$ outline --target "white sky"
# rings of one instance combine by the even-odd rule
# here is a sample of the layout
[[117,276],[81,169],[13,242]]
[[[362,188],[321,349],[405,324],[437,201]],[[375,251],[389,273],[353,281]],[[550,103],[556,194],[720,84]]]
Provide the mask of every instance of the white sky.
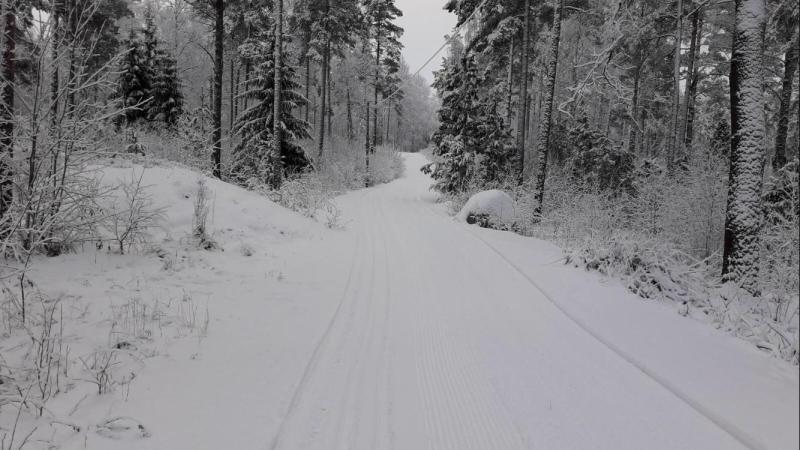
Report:
[[[396,22],[406,30],[401,41],[404,45],[403,55],[413,73],[444,43],[444,35],[450,33],[456,21],[456,16],[448,13],[442,9],[446,0],[396,0],[396,5],[402,10],[404,15]],[[440,68],[442,57],[446,54],[444,50],[440,55],[435,58],[421,73],[429,82],[433,81],[433,71]]]

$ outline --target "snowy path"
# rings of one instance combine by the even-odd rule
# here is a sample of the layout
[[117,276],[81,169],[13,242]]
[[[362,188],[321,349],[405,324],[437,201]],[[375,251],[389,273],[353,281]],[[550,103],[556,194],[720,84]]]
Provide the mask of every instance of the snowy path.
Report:
[[[563,264],[561,249],[542,241],[456,223],[429,189],[430,179],[419,172],[424,156],[406,155],[406,176],[392,183],[338,197],[347,229],[333,231],[280,207],[258,195],[215,180],[206,180],[216,197],[215,237],[227,251],[203,252],[168,235],[161,242],[175,257],[175,266],[167,271],[157,256],[86,252],[41,261],[34,276],[55,293],[69,293],[76,332],[69,342],[77,355],[108,347],[110,314],[135,298],[154,304],[194,305],[209,312],[211,328],[199,339],[156,321],[146,323],[157,338],[135,340],[145,358],[130,386],[99,397],[88,383],[79,383],[49,404],[54,415],[82,425],[79,434],[61,425],[44,424],[43,434],[58,433],[64,450],[182,450],[254,449],[295,450],[734,449],[739,448],[798,449],[798,370],[702,323],[679,316],[671,305],[643,301],[626,291],[619,283]],[[179,237],[192,227],[192,199],[198,175],[183,168],[149,168],[147,176],[170,215],[166,228]],[[143,422],[150,437],[110,439],[94,431],[93,426],[117,415]],[[105,170],[109,176],[130,177],[129,169]],[[87,307],[96,315],[83,319]]]
[[528,279],[468,228],[453,222],[432,201],[428,179],[418,172],[424,157],[409,155],[407,177],[391,184],[344,196],[340,201],[357,239],[348,280],[337,309],[294,392],[286,414],[271,445],[271,449],[452,449],[601,448],[728,449],[762,445],[741,430],[678,395],[582,328],[546,298]]

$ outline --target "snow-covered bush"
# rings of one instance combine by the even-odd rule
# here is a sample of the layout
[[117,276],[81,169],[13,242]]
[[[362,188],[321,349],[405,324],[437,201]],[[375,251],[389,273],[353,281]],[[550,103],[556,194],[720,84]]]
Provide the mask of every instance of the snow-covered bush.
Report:
[[209,111],[205,109],[199,109],[189,114],[182,115],[175,126],[166,126],[160,123],[154,123],[146,122],[129,125],[126,133],[118,133],[110,129],[107,134],[111,144],[110,148],[114,150],[125,149],[130,143],[127,133],[135,133],[138,144],[146,148],[147,157],[176,162],[195,168],[205,173],[211,173],[210,145],[207,137],[211,131],[211,120]]
[[315,170],[287,178],[278,191],[272,192],[265,186],[251,186],[251,188],[262,192],[274,199],[284,206],[308,217],[317,217],[328,226],[334,228],[341,226],[339,210],[333,201],[334,197],[349,190],[363,188],[370,179],[371,184],[386,183],[399,178],[403,173],[403,161],[397,153],[385,147],[379,147],[374,154],[370,154],[370,166],[367,174],[364,150],[355,144],[355,148],[344,141],[335,141],[322,158],[315,162]]
[[504,226],[512,224],[516,217],[515,205],[513,199],[506,193],[500,190],[494,189],[479,192],[471,196],[456,216],[459,221],[470,223],[479,223],[484,227],[498,228]]

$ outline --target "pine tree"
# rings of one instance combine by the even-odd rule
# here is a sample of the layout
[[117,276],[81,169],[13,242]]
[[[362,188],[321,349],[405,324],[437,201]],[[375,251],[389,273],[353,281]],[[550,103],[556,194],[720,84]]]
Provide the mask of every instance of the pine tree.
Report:
[[[306,75],[305,88],[307,97],[310,91],[311,75],[310,63],[313,59],[319,61],[319,83],[320,114],[317,132],[317,154],[322,155],[325,145],[325,132],[332,108],[328,101],[329,96],[330,75],[333,57],[344,57],[344,50],[354,45],[356,37],[362,33],[363,25],[362,15],[357,0],[300,0],[294,9],[298,12],[293,19],[301,31],[300,34],[303,38],[301,55],[306,67]],[[305,113],[306,120],[308,120],[308,107]]]
[[800,23],[800,15],[795,7],[794,14],[784,14],[780,23],[780,33],[790,45],[784,56],[784,68],[780,99],[780,105],[778,115],[778,124],[774,148],[773,169],[777,171],[787,163],[787,139],[790,119],[794,78],[800,61],[800,32],[797,27]]
[[441,192],[451,193],[464,191],[472,184],[483,185],[500,180],[511,171],[514,158],[514,148],[511,133],[499,110],[505,94],[501,88],[481,93],[481,87],[487,85],[487,80],[477,69],[473,59],[461,59],[462,49],[455,45],[441,71],[437,72],[434,86],[443,102],[438,114],[441,127],[433,135],[434,150],[438,162],[424,168],[436,181],[434,187]]
[[633,188],[634,159],[631,153],[612,142],[605,133],[589,125],[586,116],[582,116],[569,131],[569,145],[573,154],[572,165],[572,173],[574,178],[592,188],[616,194],[626,192],[631,193]]
[[157,28],[155,24],[155,13],[152,4],[148,2],[144,14],[144,26],[142,30],[143,40],[142,45],[142,49],[147,66],[147,69],[151,71],[151,78],[154,74],[157,59],[159,58],[159,49],[160,45],[157,33]]
[[157,36],[157,29],[155,23],[155,14],[152,8],[152,4],[148,4],[144,16],[145,21],[141,37],[133,28],[125,44],[127,51],[123,63],[117,95],[124,107],[132,108],[124,114],[128,124],[139,120],[162,121],[169,125],[174,125],[183,111],[183,97],[177,70],[177,62],[167,50],[163,48]]
[[536,182],[534,216],[539,216],[542,212],[546,177],[547,173],[550,132],[552,124],[552,113],[555,94],[555,87],[559,55],[561,28],[564,11],[564,0],[557,0],[558,4],[553,19],[547,73],[545,77],[544,102],[541,121],[542,127],[537,145],[537,151],[539,158],[536,171],[537,177]]
[[730,77],[731,119],[731,142],[729,188],[725,230],[723,262],[723,275],[726,280],[733,281],[752,293],[757,293],[758,260],[759,256],[759,232],[762,222],[762,172],[764,157],[765,124],[763,118],[763,69],[762,62],[766,8],[764,0],[735,0],[735,22]]
[[244,95],[253,100],[253,105],[243,112],[236,123],[235,132],[241,137],[241,141],[234,150],[232,166],[231,170],[234,178],[242,184],[254,179],[261,183],[269,183],[276,178],[274,171],[281,171],[281,175],[289,175],[303,171],[309,167],[309,161],[302,148],[296,141],[310,138],[308,123],[293,114],[306,104],[306,99],[299,92],[300,86],[296,81],[296,70],[290,65],[283,65],[281,81],[281,141],[280,158],[277,162],[271,155],[274,144],[273,122],[275,77],[273,42],[265,43],[268,38],[248,40],[245,46],[246,54],[258,63],[255,76],[249,81]]
[[183,112],[184,99],[181,90],[181,84],[177,72],[177,62],[166,50],[158,49],[154,61],[155,75],[152,81],[151,93],[152,99],[148,113],[148,119],[161,121],[171,126],[176,124]]
[[132,29],[125,43],[126,53],[122,63],[120,78],[116,96],[120,101],[121,107],[126,108],[124,118],[129,124],[141,119],[147,118],[150,99],[152,72],[148,67],[146,53],[136,31]]
[[374,85],[373,112],[373,129],[372,152],[380,143],[379,138],[382,134],[378,129],[379,119],[378,111],[379,105],[379,94],[390,95],[387,79],[398,70],[400,63],[399,58],[402,45],[399,40],[403,33],[403,29],[394,23],[397,18],[402,16],[402,11],[396,7],[394,0],[365,0],[365,14],[370,26],[369,35],[375,42],[375,71],[373,81]]
[[4,217],[13,202],[13,180],[14,172],[13,168],[14,152],[14,110],[17,68],[17,42],[24,27],[24,22],[21,18],[28,6],[18,4],[21,2],[4,2],[0,19],[3,25],[2,38],[2,49],[3,53],[2,62],[2,102],[0,102],[0,219]]
[[[283,141],[282,117],[283,101],[283,23],[284,19],[283,14],[283,0],[277,0],[275,23],[273,62],[273,94],[272,92],[273,116],[278,119],[273,120],[273,141],[269,159],[272,166],[280,164],[283,159],[282,155]],[[279,188],[282,182],[283,176],[283,170],[277,170],[273,169],[269,182],[274,189]],[[291,115],[293,107],[289,107],[289,112]]]

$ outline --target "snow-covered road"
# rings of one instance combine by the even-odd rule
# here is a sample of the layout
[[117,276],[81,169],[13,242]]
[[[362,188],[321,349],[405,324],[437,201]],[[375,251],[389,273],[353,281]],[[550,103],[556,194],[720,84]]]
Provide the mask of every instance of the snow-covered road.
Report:
[[[692,396],[692,387],[655,372],[635,351],[613,344],[613,332],[607,339],[544,295],[532,275],[526,275],[485,238],[497,235],[453,222],[434,201],[429,179],[418,171],[425,157],[408,154],[406,177],[391,184],[350,194],[339,199],[355,241],[347,282],[334,314],[294,391],[270,449],[311,449],[567,449],[728,449],[793,444],[786,431],[769,445],[762,440],[764,431],[736,421],[740,414]],[[600,284],[597,278],[569,268],[576,275],[575,284]],[[723,344],[722,355],[700,355],[687,361],[724,358],[730,349]],[[639,321],[635,304],[631,309],[631,322]],[[750,359],[762,356],[736,347]],[[692,322],[671,313],[668,320]],[[719,336],[710,339],[724,343],[731,338]],[[797,417],[788,403],[783,409]],[[782,382],[792,384],[791,374]],[[658,309],[656,315],[672,312]]]
[[[798,449],[798,369],[699,321],[679,316],[674,305],[638,299],[616,281],[563,264],[563,251],[546,242],[455,222],[430,189],[431,180],[418,170],[426,161],[423,155],[407,154],[404,178],[337,198],[345,228],[335,231],[276,205],[263,197],[217,180],[204,179],[215,196],[214,237],[226,251],[203,251],[180,237],[191,229],[198,174],[179,167],[153,167],[144,176],[168,214],[164,235],[153,240],[174,258],[169,265],[150,253],[127,255],[89,251],[41,260],[33,274],[44,290],[66,299],[68,344],[79,356],[109,347],[109,324],[122,323],[133,299],[165,313],[144,317],[132,365],[116,368],[115,379],[129,378],[129,384],[99,397],[91,384],[80,380],[48,404],[54,420],[40,422],[43,448],[53,439],[65,450],[173,450],[266,449],[295,450],[734,449],[739,448]],[[148,436],[108,436],[95,428],[110,417],[129,417],[142,424]],[[131,168],[104,169],[107,177],[130,178]],[[195,333],[198,312],[209,320]],[[70,373],[85,377],[74,363]]]

